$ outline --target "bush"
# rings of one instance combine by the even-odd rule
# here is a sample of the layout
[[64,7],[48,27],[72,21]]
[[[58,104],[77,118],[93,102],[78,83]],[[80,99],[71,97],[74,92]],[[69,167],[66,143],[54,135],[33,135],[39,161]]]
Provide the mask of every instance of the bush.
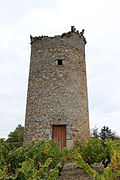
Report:
[[[86,163],[85,162],[83,158],[80,153],[81,153],[80,150],[79,146],[80,147],[82,148],[82,145],[79,143],[81,142],[76,142],[76,145],[77,147],[74,152],[74,159],[77,161],[78,167],[82,168],[88,175],[89,176],[93,178],[93,179],[100,180],[109,180],[109,179],[111,180],[120,179],[120,142],[118,141],[105,141],[107,142],[103,142],[102,141],[103,145],[107,151],[105,151],[105,155],[104,157],[108,156],[108,152],[111,158],[111,162],[104,170],[103,174],[99,175],[95,170],[93,170],[91,166],[90,166]],[[90,141],[91,143],[91,140],[89,140],[88,145]],[[93,141],[92,143],[94,144]],[[96,147],[97,149],[97,146]]]
[[110,154],[109,147],[104,143],[105,142],[98,139],[92,138],[89,139],[87,144],[81,144],[78,140],[75,144],[75,149],[76,147],[79,151],[79,152],[83,158],[85,162],[89,164],[90,165],[92,165],[94,163],[100,163],[101,161],[105,162],[107,159],[110,163]]
[[[76,142],[74,150],[69,150],[65,147],[61,152],[58,145],[53,141],[46,142],[42,141],[35,143],[36,142],[31,143],[28,147],[23,146],[13,150],[9,150],[9,147],[7,143],[4,139],[0,139],[0,179],[10,179],[10,180],[14,179],[18,180],[37,179],[41,179],[54,180],[58,178],[59,172],[62,168],[66,161],[77,161],[78,167],[83,169],[88,175],[94,179],[100,180],[104,180],[108,179],[112,180],[117,179],[120,175],[120,141],[102,141],[98,139],[89,139],[88,143],[81,144],[80,142]],[[90,166],[94,163],[98,163],[102,161],[108,161],[108,159],[111,159],[111,163],[105,168],[103,174],[100,175]]]
[[65,149],[62,151],[60,151],[60,149],[58,145],[53,141],[45,142],[46,141],[41,141],[37,143],[34,142],[32,143],[27,147],[23,146],[9,152],[7,157],[4,157],[4,159],[0,161],[0,177],[6,177],[6,179],[12,175],[12,178],[19,178],[27,179],[31,178],[34,179],[34,177],[39,177],[45,179],[51,179],[49,178],[53,176],[57,177],[59,173],[59,164],[61,164],[63,165],[67,159],[67,153],[68,153],[67,149]]

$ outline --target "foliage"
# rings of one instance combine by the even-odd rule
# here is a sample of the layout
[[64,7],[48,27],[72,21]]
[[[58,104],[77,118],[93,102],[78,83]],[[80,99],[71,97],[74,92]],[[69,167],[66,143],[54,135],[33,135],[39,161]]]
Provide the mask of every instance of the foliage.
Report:
[[111,137],[111,130],[106,126],[104,126],[101,130],[100,134],[100,138],[103,140],[108,139]]
[[30,180],[35,179],[51,179],[58,176],[58,170],[55,166],[55,168],[48,171],[50,165],[52,161],[52,158],[48,158],[45,162],[45,163],[41,165],[41,167],[37,170],[35,167],[34,160],[30,159],[27,160],[22,163],[22,167],[19,169],[18,170],[17,179],[21,179],[19,178],[26,179],[32,179]]
[[105,126],[101,129],[101,133],[100,131],[99,136],[102,140],[110,139],[114,140],[115,139],[119,139],[119,137],[115,134],[117,133],[112,132],[110,128],[109,130],[109,127]]
[[95,138],[99,138],[98,128],[96,127],[92,129],[91,133],[91,137]]
[[120,137],[114,132],[110,131],[112,130],[108,128],[110,127],[104,126],[101,128],[100,134],[98,131],[98,128],[96,127],[91,130],[91,135],[90,133],[91,138],[99,138],[97,139],[105,140],[109,139],[110,141],[110,139],[115,140],[119,140]]
[[84,161],[90,165],[94,163],[98,163],[107,159],[110,159],[109,149],[107,145],[102,141],[98,139],[92,138],[89,139],[87,144],[81,144],[81,143],[77,141],[75,145],[82,157],[83,157]]
[[11,149],[17,148],[23,145],[24,130],[24,127],[20,125],[19,124],[13,132],[10,132],[9,136],[8,134],[8,139],[5,141],[9,143],[10,150]]
[[82,168],[88,175],[89,176],[93,178],[93,179],[100,180],[116,180],[120,178],[120,142],[118,141],[109,141],[105,142],[106,146],[108,146],[109,152],[109,153],[111,156],[111,162],[104,170],[103,174],[99,175],[95,170],[93,170],[91,166],[90,166],[86,163],[85,162],[83,158],[80,154],[79,149],[76,149],[74,152],[74,159],[77,161],[78,167]]
[[6,143],[5,139],[1,138],[0,141],[0,165],[3,164],[5,164],[5,160],[7,159],[8,155],[8,151],[9,147],[8,143]]
[[[0,179],[8,179],[13,180],[11,179],[20,180],[42,180],[46,179],[51,180],[56,180],[59,174],[59,172],[67,161],[77,161],[78,167],[83,169],[85,173],[93,179],[100,180],[112,180],[116,179],[120,177],[120,142],[116,140],[111,140],[103,141],[99,139],[92,138],[88,140],[88,143],[81,143],[77,141],[74,149],[69,150],[65,147],[61,152],[58,145],[53,141],[46,142],[42,141],[36,143],[34,142],[29,145],[28,147],[22,146],[16,149],[10,150],[9,147],[9,143],[4,140],[5,139],[0,139]],[[103,173],[99,174],[90,166],[94,163],[98,163],[104,160],[108,160],[109,158],[112,162],[105,168]]]
[[[67,159],[67,155],[68,151],[66,148],[62,151],[60,151],[60,149],[58,145],[53,141],[46,142],[42,141],[41,141],[37,143],[34,142],[27,147],[23,146],[9,152],[8,153],[7,157],[2,158],[0,161],[0,177],[3,177],[7,179],[9,177],[12,179],[16,178],[19,179],[30,179],[50,179],[53,177],[57,177],[59,173],[59,164],[62,164],[63,166]],[[3,156],[2,154],[1,157]]]
[[84,170],[86,173],[87,174],[91,177],[94,178],[99,178],[99,177],[98,173],[94,170],[86,163],[85,162],[81,155],[80,154],[78,149],[74,151],[74,159],[77,161],[78,167],[84,169]]
[[118,141],[110,141],[106,142],[107,146],[109,146],[110,148],[111,159],[111,163],[109,164],[107,168],[105,168],[103,175],[101,177],[103,180],[110,179],[112,180],[120,178],[120,142]]

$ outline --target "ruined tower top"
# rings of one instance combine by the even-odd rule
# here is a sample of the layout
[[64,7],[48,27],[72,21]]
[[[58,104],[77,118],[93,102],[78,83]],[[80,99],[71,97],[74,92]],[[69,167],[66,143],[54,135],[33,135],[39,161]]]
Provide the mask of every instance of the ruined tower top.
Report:
[[79,37],[81,40],[82,38],[85,44],[87,43],[85,36],[84,38],[84,29],[80,32],[77,30],[76,29],[74,26],[71,26],[71,31],[67,32],[68,33],[64,33],[61,35],[57,35],[53,37],[45,36],[41,35],[43,36],[39,36],[35,37],[37,36],[33,37],[34,36],[30,35],[30,44],[32,44],[38,40],[42,40],[50,38],[58,37],[62,38],[66,37],[70,38],[68,37],[72,36],[72,33],[76,33]]

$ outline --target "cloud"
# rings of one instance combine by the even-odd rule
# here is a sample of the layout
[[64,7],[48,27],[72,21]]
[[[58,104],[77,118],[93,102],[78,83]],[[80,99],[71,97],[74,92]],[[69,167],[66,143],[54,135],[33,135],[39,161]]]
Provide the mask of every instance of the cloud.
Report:
[[33,36],[46,35],[54,36],[56,34],[61,34],[70,30],[70,25],[75,25],[78,30],[85,28],[85,35],[87,39],[86,52],[87,75],[88,83],[89,106],[90,118],[90,126],[91,128],[96,126],[100,128],[104,125],[107,125],[120,134],[119,129],[119,125],[120,113],[119,109],[120,105],[120,73],[119,69],[120,63],[120,53],[119,49],[120,35],[120,23],[119,19],[120,11],[119,13],[120,1],[118,0],[102,0],[98,1],[94,0],[88,1],[90,0],[51,0],[41,1],[43,0],[27,1],[5,0],[1,2],[0,11],[0,85],[0,136],[7,137],[8,133],[14,129],[20,123],[24,124],[25,116],[26,99],[27,93],[27,88],[30,58],[30,42],[29,35],[32,34]]

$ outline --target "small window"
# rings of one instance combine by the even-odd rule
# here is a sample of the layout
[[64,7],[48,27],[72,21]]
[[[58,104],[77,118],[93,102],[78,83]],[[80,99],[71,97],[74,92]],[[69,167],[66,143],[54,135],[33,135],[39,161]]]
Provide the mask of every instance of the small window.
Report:
[[57,59],[57,65],[63,65],[63,60],[61,59]]

